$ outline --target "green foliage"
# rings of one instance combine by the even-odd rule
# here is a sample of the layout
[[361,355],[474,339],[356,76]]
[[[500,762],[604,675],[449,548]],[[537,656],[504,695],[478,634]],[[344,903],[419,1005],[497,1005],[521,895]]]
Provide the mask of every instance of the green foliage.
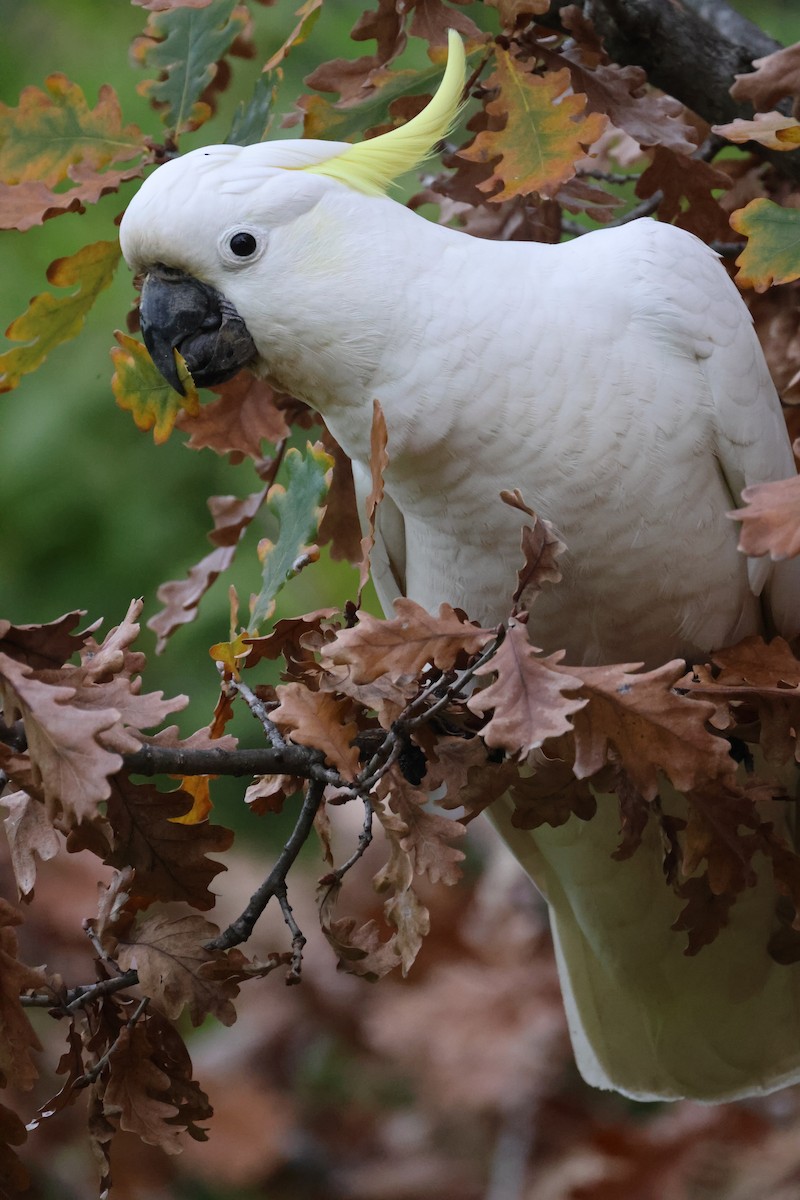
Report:
[[75,337],[83,327],[88,313],[100,293],[106,290],[111,283],[120,257],[118,242],[99,242],[84,247],[71,257],[55,260],[47,270],[48,282],[59,288],[78,288],[66,297],[43,293],[32,300],[28,310],[10,325],[6,335],[12,340],[25,343],[21,348],[10,350],[0,356],[0,392],[15,388],[23,375],[38,369],[46,357],[56,346]]
[[738,281],[741,286],[754,288],[758,291],[765,291],[773,285],[788,283],[800,278],[800,213],[795,209],[783,207],[769,199],[760,198],[750,202],[745,208],[737,211],[731,221],[733,228],[748,239],[746,247],[736,263],[739,268]]
[[284,467],[285,484],[274,484],[267,495],[267,506],[278,521],[279,533],[274,543],[265,539],[260,547],[263,569],[262,585],[254,603],[251,621],[252,628],[257,628],[274,613],[276,596],[288,580],[317,555],[317,550],[311,544],[316,536],[322,512],[321,508],[330,483],[330,475],[333,459],[320,448],[307,443],[305,456],[293,448],[287,452]]
[[178,7],[152,15],[143,36],[134,44],[134,55],[139,65],[158,72],[158,78],[140,83],[139,89],[159,111],[168,131],[173,136],[196,129],[210,117],[212,109],[210,104],[199,99],[217,75],[217,65],[230,50],[233,43],[246,29],[246,17],[236,0],[216,0],[213,4],[201,9]]

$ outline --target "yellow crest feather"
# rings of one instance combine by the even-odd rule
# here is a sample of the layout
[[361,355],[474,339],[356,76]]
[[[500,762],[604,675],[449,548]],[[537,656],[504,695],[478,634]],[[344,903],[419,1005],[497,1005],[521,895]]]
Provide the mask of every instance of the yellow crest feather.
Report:
[[368,195],[383,195],[393,181],[422,162],[432,151],[437,142],[445,138],[455,123],[461,107],[465,76],[465,54],[462,42],[455,30],[450,29],[448,36],[448,55],[445,71],[439,87],[429,103],[419,114],[402,126],[369,140],[354,145],[341,153],[321,162],[300,169],[339,180],[354,189]]

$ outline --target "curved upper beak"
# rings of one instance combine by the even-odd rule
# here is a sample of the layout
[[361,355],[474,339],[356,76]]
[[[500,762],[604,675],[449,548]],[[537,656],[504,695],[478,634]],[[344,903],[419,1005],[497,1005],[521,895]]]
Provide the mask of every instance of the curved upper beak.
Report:
[[256,347],[242,318],[223,294],[213,287],[179,270],[158,264],[146,274],[141,294],[140,319],[143,339],[156,367],[171,386],[182,395],[186,393],[179,378],[173,349],[177,349],[183,357],[197,386],[213,386],[231,378],[257,355]]

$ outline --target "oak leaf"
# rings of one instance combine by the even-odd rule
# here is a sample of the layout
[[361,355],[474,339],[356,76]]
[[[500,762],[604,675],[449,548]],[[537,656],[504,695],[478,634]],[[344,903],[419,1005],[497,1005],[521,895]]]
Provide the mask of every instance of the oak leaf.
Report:
[[168,1092],[170,1079],[153,1060],[151,1047],[144,1022],[122,1027],[109,1053],[108,1064],[110,1073],[103,1092],[103,1105],[106,1116],[118,1117],[121,1128],[137,1135],[143,1142],[158,1146],[169,1154],[179,1153],[181,1129],[174,1123],[178,1112],[177,1106],[160,1097]]
[[109,630],[101,644],[88,632],[84,637],[81,652],[82,677],[97,683],[108,682],[111,678],[121,673],[128,677],[142,671],[146,663],[145,655],[140,652],[134,652],[129,649],[141,631],[138,621],[144,602],[140,599],[132,601],[122,622]]
[[500,491],[500,497],[503,502],[531,517],[532,525],[523,525],[521,545],[524,562],[518,573],[517,586],[512,598],[516,604],[525,594],[528,605],[542,588],[543,583],[557,583],[563,578],[556,560],[566,550],[566,546],[559,538],[554,526],[548,521],[541,519],[524,501],[519,489]]
[[572,37],[555,52],[540,44],[538,51],[547,63],[560,65],[565,62],[569,66],[574,90],[586,95],[589,108],[605,114],[613,127],[624,132],[642,147],[660,145],[685,154],[692,154],[697,144],[697,133],[687,119],[687,110],[673,97],[661,94],[649,86],[646,73],[641,67],[630,65],[624,67],[610,61],[591,19],[577,5],[561,10],[561,21]]
[[113,840],[102,857],[108,865],[120,868],[131,864],[136,870],[134,892],[144,903],[181,900],[202,911],[212,908],[217,900],[208,888],[215,876],[226,869],[223,864],[206,856],[210,853],[217,854],[230,849],[234,834],[220,826],[180,824],[171,819],[185,814],[191,806],[191,796],[181,791],[161,793],[152,785],[135,785],[122,773],[113,779],[107,807],[107,818],[113,833]]
[[3,821],[9,846],[14,874],[20,894],[27,897],[33,892],[36,880],[36,856],[44,862],[55,857],[61,846],[58,835],[46,815],[44,805],[20,791],[2,796],[0,804],[10,811]]
[[30,668],[17,663],[6,655],[0,653],[0,690],[6,722],[12,722],[19,715],[23,719],[31,758],[41,782],[48,819],[63,817],[69,826],[97,816],[100,802],[108,798],[111,787],[109,779],[122,765],[121,756],[107,750],[104,738],[119,723],[119,713],[115,709],[102,706],[94,710],[76,705],[76,688],[50,684],[38,679]]
[[217,399],[203,405],[193,412],[180,412],[175,423],[176,427],[190,436],[186,444],[189,449],[210,448],[219,454],[245,455],[254,459],[261,459],[263,439],[275,445],[288,437],[290,431],[283,413],[276,405],[276,393],[265,381],[257,379],[247,371],[240,371],[233,379],[212,389],[217,395]]
[[201,917],[193,914],[175,917],[160,913],[143,921],[134,928],[130,936],[117,938],[116,958],[123,970],[137,969],[142,990],[167,1018],[175,1020],[186,1008],[193,1026],[200,1025],[207,1015],[214,1015],[223,1025],[231,1025],[237,1017],[232,1002],[239,991],[234,982],[211,980],[200,975],[201,966],[215,958],[215,954],[205,949],[203,945],[218,933],[218,928]]
[[727,124],[712,126],[712,132],[734,143],[756,142],[772,150],[787,151],[795,149],[800,138],[800,122],[778,111],[764,113],[757,113],[752,120],[738,118]]
[[665,146],[658,145],[648,152],[651,159],[650,164],[640,176],[635,189],[636,196],[642,199],[653,198],[659,190],[662,194],[658,207],[658,215],[661,220],[674,223],[707,241],[717,238],[728,239],[730,235],[728,214],[713,195],[713,191],[727,189],[731,183],[730,176],[715,166],[698,158],[674,151]]
[[[519,778],[518,764],[506,760],[501,762],[491,761],[489,757],[490,752],[481,737],[438,737],[428,751],[428,772],[425,783],[432,789],[445,785],[445,795],[437,800],[437,805],[447,810],[463,808],[462,823],[466,824],[506,792]],[[424,731],[418,730],[415,736],[420,737]]]
[[[736,279],[740,287],[752,287],[759,293],[774,285],[787,283],[800,278],[800,213],[793,209],[783,207],[766,198],[757,198],[730,216],[730,225],[735,231],[747,237],[747,244],[735,262],[739,269]],[[744,490],[751,491],[756,488],[774,487],[776,484],[760,484]]]
[[434,616],[410,599],[401,598],[394,601],[395,619],[382,620],[360,611],[358,623],[354,628],[340,631],[322,651],[323,662],[350,665],[352,679],[357,683],[371,683],[385,674],[416,676],[429,661],[442,670],[452,669],[462,651],[475,654],[494,637],[494,632],[485,630],[466,622],[449,604],[441,604],[438,616]]
[[120,257],[120,250],[117,241],[101,241],[86,246],[71,256],[55,260],[47,269],[47,280],[56,287],[74,289],[68,296],[56,296],[47,292],[34,297],[26,311],[12,322],[5,334],[10,340],[26,344],[0,353],[0,393],[16,387],[23,375],[36,370],[52,350],[79,333],[92,306],[100,293],[110,285]]
[[333,914],[342,884],[338,883],[326,887],[321,896],[319,911],[321,929],[336,954],[340,966],[344,971],[374,981],[386,975],[400,964],[401,958],[394,944],[394,939],[383,940],[376,922],[372,920],[360,925],[354,917],[334,918]]
[[[738,548],[747,555],[758,556],[769,554],[775,561],[800,554],[800,475],[789,479],[749,485],[741,493],[746,505],[727,515],[742,522]],[[800,276],[800,258],[797,265]],[[800,233],[800,222],[797,227]]]
[[267,492],[267,506],[279,523],[278,537],[274,543],[264,538],[258,547],[262,566],[262,581],[260,589],[252,604],[251,626],[256,628],[274,612],[277,594],[291,577],[319,555],[313,543],[322,517],[324,501],[330,481],[332,460],[319,443],[312,445],[309,441],[303,454],[296,448],[288,449],[284,461],[284,483],[274,483]]
[[91,111],[80,87],[57,72],[46,79],[44,92],[35,87],[27,87],[21,92],[19,108],[14,109],[0,103],[0,180],[8,184],[34,182],[56,187],[68,179],[70,168],[78,163],[97,173],[110,164],[126,161],[142,154],[146,147],[145,137],[135,125],[123,126],[120,105],[114,89],[107,84],[100,87],[98,105]]
[[332,437],[327,429],[323,429],[322,439],[326,450],[333,459],[332,477],[327,499],[326,509],[318,530],[318,543],[323,546],[330,544],[330,556],[336,561],[346,561],[356,565],[361,561],[361,529],[350,459]]
[[17,939],[14,927],[22,923],[22,916],[4,899],[0,897],[0,1081],[27,1090],[32,1087],[39,1073],[31,1055],[42,1048],[20,1002],[20,993],[28,989],[46,986],[47,981],[42,971],[36,971],[19,961]]
[[377,793],[387,798],[391,810],[400,817],[406,831],[398,836],[398,845],[410,858],[414,873],[427,876],[432,883],[442,882],[451,886],[461,878],[460,864],[466,855],[449,843],[464,836],[466,829],[460,822],[440,815],[427,809],[428,793],[414,787],[406,781],[396,767],[386,773]]
[[688,943],[684,952],[688,957],[699,953],[703,946],[710,944],[728,923],[730,910],[736,897],[726,893],[716,895],[709,885],[708,876],[704,875],[688,879],[677,886],[677,895],[687,902],[672,926],[672,930],[688,932]]
[[554,197],[560,185],[575,175],[575,164],[602,133],[607,119],[599,113],[585,114],[586,97],[571,93],[570,73],[566,68],[540,76],[534,74],[517,58],[498,46],[495,51],[495,70],[484,86],[498,91],[498,95],[487,103],[486,110],[493,118],[505,118],[502,130],[481,130],[470,145],[458,152],[459,157],[475,163],[493,163],[493,175],[477,185],[494,202],[534,192],[546,197]]
[[565,668],[582,680],[579,694],[590,702],[574,714],[576,758],[574,770],[577,778],[588,778],[603,768],[612,745],[632,784],[648,802],[658,794],[658,771],[662,771],[680,793],[726,780],[732,781],[735,769],[727,741],[708,732],[704,724],[713,711],[713,705],[676,694],[672,687],[684,673],[684,661],[676,660],[649,672],[631,674],[629,665]]
[[215,5],[205,8],[179,6],[154,12],[143,35],[135,39],[131,48],[132,57],[137,64],[157,73],[157,78],[143,81],[137,88],[160,114],[167,128],[177,134],[195,130],[211,116],[214,110],[213,84],[218,72],[217,65],[247,28],[248,12],[234,0],[219,0]]
[[573,677],[557,668],[564,652],[544,658],[530,642],[526,625],[517,620],[511,620],[503,641],[491,660],[477,670],[479,677],[497,676],[493,682],[470,697],[467,703],[471,711],[481,716],[491,711],[492,715],[480,734],[488,746],[505,750],[517,757],[524,757],[549,738],[557,737],[573,728],[570,717],[587,704],[586,698],[564,695],[569,691],[575,691],[578,685]]
[[533,755],[529,763],[531,770],[520,775],[511,785],[509,790],[515,806],[511,823],[519,829],[535,829],[544,824],[556,827],[563,825],[573,814],[581,820],[588,820],[594,815],[597,806],[595,798],[586,780],[576,780],[571,762],[556,758],[549,758],[541,752]]
[[263,815],[267,813],[281,813],[286,799],[302,790],[303,781],[295,777],[283,774],[256,777],[245,791],[244,802],[256,815]]
[[800,95],[800,42],[753,61],[754,71],[736,76],[730,91],[731,96],[738,101],[750,101],[756,109],[762,111],[773,108],[783,97]]
[[115,370],[112,379],[112,390],[119,407],[131,413],[138,428],[143,431],[153,430],[153,438],[157,445],[163,444],[171,434],[179,413],[184,410],[195,414],[200,408],[199,396],[182,357],[175,351],[178,374],[186,392],[182,396],[167,382],[155,366],[145,346],[135,338],[116,330],[114,335],[118,345],[110,351]]
[[11,1147],[24,1144],[27,1136],[26,1126],[13,1110],[0,1103],[0,1178],[10,1190],[9,1195],[17,1195],[27,1191],[30,1186],[30,1176],[18,1157]]
[[44,624],[14,625],[5,620],[0,620],[0,652],[35,669],[57,669],[81,649],[82,639],[72,633],[84,614],[82,611],[72,611],[52,622]]
[[312,692],[302,684],[293,682],[277,686],[280,705],[269,713],[272,720],[293,742],[320,750],[345,779],[352,780],[359,770],[359,749],[353,742],[359,729],[352,719],[353,710],[350,702],[323,692]]
[[265,72],[273,71],[283,63],[287,56],[296,46],[304,43],[313,29],[320,15],[323,0],[304,0],[296,10],[295,15],[298,19],[296,24],[288,36],[277,50],[271,56],[262,69]]

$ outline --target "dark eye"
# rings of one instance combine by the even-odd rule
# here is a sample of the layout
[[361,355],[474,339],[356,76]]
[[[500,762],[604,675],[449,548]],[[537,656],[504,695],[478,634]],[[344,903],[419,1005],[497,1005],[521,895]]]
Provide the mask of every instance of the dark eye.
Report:
[[231,252],[236,256],[242,258],[246,258],[252,256],[255,252],[257,248],[257,242],[255,237],[251,233],[244,231],[240,231],[235,233],[231,236],[229,244]]

